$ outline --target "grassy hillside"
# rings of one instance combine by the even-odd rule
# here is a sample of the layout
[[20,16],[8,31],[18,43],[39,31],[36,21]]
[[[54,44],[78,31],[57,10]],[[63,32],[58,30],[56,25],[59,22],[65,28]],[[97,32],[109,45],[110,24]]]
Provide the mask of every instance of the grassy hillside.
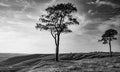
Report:
[[37,64],[27,68],[23,69],[17,72],[120,72],[120,57],[114,57],[112,58],[101,58],[87,59],[77,60],[73,60],[69,61],[68,59],[66,62],[66,60],[58,62],[52,61],[42,61]]
[[7,59],[12,57],[24,55],[24,54],[11,53],[0,53],[0,62]]
[[[105,52],[94,52],[92,53],[74,53],[64,54],[60,54],[60,60],[62,61],[58,62],[55,62],[55,55],[53,54],[38,54],[28,55],[13,57],[8,59],[1,62],[0,63],[0,71],[1,69],[3,70],[7,68],[9,70],[13,69],[16,70],[20,70],[17,72],[28,72],[26,71],[35,72],[39,71],[42,72],[70,72],[70,71],[73,72],[85,71],[89,70],[93,71],[92,70],[96,71],[106,70],[106,72],[109,68],[110,67],[112,72],[117,71],[119,72],[120,66],[120,53],[113,53],[113,57],[111,58],[109,58],[109,53]],[[100,70],[99,69],[100,67]],[[61,71],[62,70],[64,71]]]

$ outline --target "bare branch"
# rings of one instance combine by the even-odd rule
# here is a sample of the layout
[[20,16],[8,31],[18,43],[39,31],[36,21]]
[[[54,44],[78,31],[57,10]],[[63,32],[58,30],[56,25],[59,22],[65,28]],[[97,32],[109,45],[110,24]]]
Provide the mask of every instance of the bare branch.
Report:
[[55,36],[53,35],[52,28],[50,32],[52,36],[55,40]]

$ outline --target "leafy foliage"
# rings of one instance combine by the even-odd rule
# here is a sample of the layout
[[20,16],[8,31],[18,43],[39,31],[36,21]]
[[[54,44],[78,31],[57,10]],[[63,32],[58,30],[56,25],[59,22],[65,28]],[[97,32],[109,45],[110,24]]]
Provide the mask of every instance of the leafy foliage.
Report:
[[66,4],[60,4],[50,7],[49,7],[46,9],[47,13],[47,15],[42,15],[42,18],[41,16],[40,21],[44,24],[38,23],[37,24],[36,28],[40,28],[42,30],[43,29],[44,30],[48,30],[53,32],[54,33],[62,33],[66,32],[64,33],[68,32],[72,32],[69,28],[68,30],[68,25],[76,24],[80,24],[79,23],[76,19],[77,18],[72,18],[74,17],[70,14],[77,11],[76,7],[72,6],[74,5],[70,3]]
[[102,35],[102,39],[98,41],[103,41],[103,44],[107,44],[108,42],[109,41],[116,40],[118,39],[114,36],[118,34],[117,30],[111,29],[108,30]]

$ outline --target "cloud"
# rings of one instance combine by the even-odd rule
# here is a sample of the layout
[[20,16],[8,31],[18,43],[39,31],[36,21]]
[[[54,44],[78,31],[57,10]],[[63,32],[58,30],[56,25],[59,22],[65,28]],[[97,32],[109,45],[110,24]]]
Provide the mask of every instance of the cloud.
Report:
[[120,27],[120,15],[116,15],[118,16],[115,16],[109,19],[110,20],[103,21],[99,27],[98,28],[102,30],[106,30],[110,28],[119,29]]
[[[88,34],[92,33],[91,32],[95,33],[93,35],[104,33],[105,30],[112,28],[117,29],[119,31],[118,29],[120,28],[120,15],[116,15],[116,16],[110,18],[106,20],[100,18],[89,20],[89,21],[84,27],[83,25],[83,30],[84,28],[87,32],[87,34]],[[96,33],[92,32],[94,31],[96,31]],[[90,33],[89,33],[89,32],[90,32]]]
[[42,4],[45,3],[49,3],[54,0],[27,0],[28,2],[33,3],[33,2]]
[[0,6],[9,7],[10,7],[10,5],[0,2]]
[[[108,0],[91,0],[87,1],[85,6],[83,7],[86,9],[86,13],[88,13],[88,17],[93,18],[101,18],[104,19],[102,18],[106,19],[110,19],[108,18],[112,17],[116,15],[119,15],[120,11],[120,4],[119,4],[114,0],[115,1],[111,0],[107,1]],[[118,0],[118,2],[119,2],[119,1]]]
[[104,22],[102,23],[109,25],[116,25],[114,26],[119,27],[120,25],[120,15],[116,15],[118,16],[115,16],[111,18],[109,18],[111,19]]
[[[96,37],[100,36],[99,37],[108,29],[112,28],[118,30],[119,33],[120,29],[120,15],[116,15],[108,19],[97,18],[95,19],[85,19],[86,23],[85,25],[80,28],[80,30],[81,30],[85,31],[81,34],[83,35],[86,34],[90,36],[98,36]],[[118,37],[120,38],[120,34]],[[120,41],[119,42],[120,44]]]
[[9,0],[11,1],[7,0],[1,0],[1,5],[5,6],[4,7],[0,7],[0,9],[4,10],[5,11],[11,10],[12,11],[20,11],[25,7],[23,6],[27,5],[25,1],[21,0]]
[[[37,16],[35,21],[34,16],[33,19],[31,15],[31,17],[28,17],[26,14],[16,13],[17,14],[13,13],[13,16],[7,16],[9,17],[6,16],[2,17],[4,16],[0,16],[0,29],[3,29],[3,31],[13,31],[25,33],[29,35],[31,33],[35,30],[35,26],[34,28],[36,21],[37,23]],[[9,15],[12,14],[11,12]]]
[[[23,0],[10,0],[12,1],[6,0],[2,0],[1,2],[11,6],[7,7],[2,7],[3,10],[2,11],[0,6],[0,26],[1,26],[0,28],[2,28],[2,27],[6,29],[5,31],[13,31],[25,33],[29,34],[34,32],[33,31],[35,30],[35,24],[38,22],[39,18],[39,17],[42,13],[42,9],[40,8],[43,8],[39,6],[42,4],[38,5],[37,3],[34,7],[34,4],[27,2],[29,1]],[[41,5],[44,7],[44,4]]]
[[107,1],[103,1],[97,0],[94,2],[90,2],[87,4],[96,4],[97,6],[106,5],[111,6],[113,8],[120,8],[120,5]]
[[111,2],[101,1],[98,3],[98,6],[102,5],[106,5],[111,6],[114,8],[120,8],[120,5],[115,4]]
[[[31,12],[35,12],[48,6],[49,4],[50,3],[56,0],[2,0],[0,3],[1,6],[4,6],[2,7],[0,7],[1,10],[2,8],[5,12],[6,10],[9,11],[7,10],[16,11],[24,11]],[[48,5],[47,6],[47,4],[48,4]]]

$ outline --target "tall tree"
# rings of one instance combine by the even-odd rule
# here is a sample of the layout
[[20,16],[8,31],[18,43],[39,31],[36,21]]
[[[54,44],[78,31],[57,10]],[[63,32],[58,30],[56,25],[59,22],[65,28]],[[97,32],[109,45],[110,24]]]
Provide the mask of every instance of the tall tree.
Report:
[[117,38],[115,37],[118,33],[117,30],[112,29],[108,29],[108,31],[107,29],[103,35],[102,34],[102,39],[98,41],[102,41],[104,43],[102,44],[107,44],[108,43],[109,44],[110,52],[110,57],[112,57],[111,42],[113,40],[117,40]]
[[41,21],[41,23],[37,23],[36,26],[37,30],[39,28],[41,31],[42,29],[45,30],[50,31],[51,34],[54,39],[56,47],[56,61],[59,61],[59,49],[60,37],[61,33],[66,33],[73,32],[67,27],[70,25],[79,24],[79,23],[76,18],[73,18],[73,13],[76,12],[77,12],[77,10],[75,6],[73,4],[69,3],[65,4],[66,3],[62,3],[60,4],[54,5],[50,7],[46,8],[47,13],[46,15],[42,15],[39,20]]

